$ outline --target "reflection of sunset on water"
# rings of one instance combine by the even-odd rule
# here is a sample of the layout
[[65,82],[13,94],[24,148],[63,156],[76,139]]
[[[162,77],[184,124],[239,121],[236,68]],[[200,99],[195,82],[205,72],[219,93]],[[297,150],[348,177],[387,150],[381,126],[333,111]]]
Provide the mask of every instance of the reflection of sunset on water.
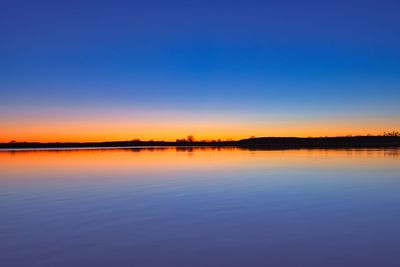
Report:
[[42,172],[67,173],[91,172],[96,173],[138,173],[147,172],[160,174],[171,171],[184,171],[209,172],[221,170],[251,170],[252,168],[265,169],[299,168],[334,169],[361,167],[368,169],[387,169],[399,167],[399,151],[395,149],[368,149],[358,150],[354,149],[344,150],[327,149],[323,150],[316,149],[255,151],[236,148],[200,148],[170,147],[168,148],[137,148],[115,149],[90,149],[44,150],[0,151],[0,165],[4,178],[5,174],[11,175],[19,173],[34,176]]

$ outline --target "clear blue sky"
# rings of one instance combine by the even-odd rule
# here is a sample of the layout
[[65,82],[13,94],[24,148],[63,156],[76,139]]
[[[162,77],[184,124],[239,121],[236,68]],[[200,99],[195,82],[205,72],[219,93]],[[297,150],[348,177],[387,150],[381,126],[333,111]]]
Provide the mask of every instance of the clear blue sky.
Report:
[[[290,125],[296,123],[295,133],[312,125],[317,128],[318,122],[351,125],[352,121],[362,122],[360,132],[399,129],[400,122],[400,1],[394,1],[181,1],[2,1],[0,7],[0,120],[8,138],[25,127],[40,127],[44,121],[71,124],[78,116],[87,116],[89,124],[95,114],[108,117],[108,122],[125,115],[125,121],[135,126],[139,117],[147,119],[147,123],[165,121],[182,125],[181,118],[218,123],[230,122],[231,127],[249,127],[248,135],[252,135],[251,129],[268,129],[268,125],[280,125],[282,135],[290,135]],[[187,122],[179,134],[191,133],[190,126]],[[35,134],[37,140],[49,130]],[[207,136],[199,129],[199,135]],[[330,135],[327,127],[325,134]]]

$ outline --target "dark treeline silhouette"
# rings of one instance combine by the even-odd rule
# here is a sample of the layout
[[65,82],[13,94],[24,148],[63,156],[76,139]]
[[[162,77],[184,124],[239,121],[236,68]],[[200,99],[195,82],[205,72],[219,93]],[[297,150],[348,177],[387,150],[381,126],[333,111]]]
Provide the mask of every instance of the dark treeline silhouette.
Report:
[[390,132],[384,132],[383,136],[398,136],[396,137],[400,136],[400,132],[398,131],[394,131]]
[[371,148],[394,147],[400,147],[400,136],[348,136],[344,137],[321,137],[307,138],[285,137],[266,137],[245,139],[237,142],[238,146],[253,148],[268,148],[272,149],[279,148]]
[[335,137],[311,137],[307,138],[289,137],[262,137],[256,138],[254,137],[237,141],[206,140],[200,141],[195,141],[194,137],[190,135],[186,138],[178,139],[174,142],[164,141],[143,141],[136,139],[129,141],[92,142],[55,142],[51,143],[29,142],[17,142],[13,141],[8,143],[0,143],[0,148],[8,149],[52,148],[70,148],[121,147],[164,147],[168,146],[185,147],[239,147],[254,149],[279,149],[302,148],[372,148],[395,147],[400,147],[400,135],[397,131],[379,136],[357,136]]

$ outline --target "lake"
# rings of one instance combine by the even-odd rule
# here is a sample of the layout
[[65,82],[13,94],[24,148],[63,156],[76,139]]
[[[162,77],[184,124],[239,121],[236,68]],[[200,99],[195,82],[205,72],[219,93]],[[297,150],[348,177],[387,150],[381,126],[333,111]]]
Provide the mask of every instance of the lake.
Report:
[[295,150],[255,151],[236,148],[127,148],[116,149],[0,151],[0,265],[5,267],[18,266],[140,266],[146,267],[159,266],[300,266],[341,266],[400,266],[400,149],[337,150]]

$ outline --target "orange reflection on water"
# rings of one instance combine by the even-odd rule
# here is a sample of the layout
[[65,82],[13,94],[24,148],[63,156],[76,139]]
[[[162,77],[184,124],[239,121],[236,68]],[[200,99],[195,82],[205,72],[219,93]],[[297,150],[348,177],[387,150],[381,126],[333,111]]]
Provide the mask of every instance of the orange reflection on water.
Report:
[[28,176],[53,175],[54,179],[70,174],[79,173],[82,179],[82,174],[91,173],[107,174],[112,178],[114,174],[133,174],[139,176],[144,173],[161,174],[171,172],[188,171],[200,173],[209,172],[261,169],[285,169],[308,168],[319,169],[323,168],[330,169],[357,168],[383,169],[387,170],[399,167],[400,152],[396,149],[328,150],[311,149],[307,150],[281,150],[257,151],[235,148],[135,148],[113,149],[88,149],[52,150],[0,151],[0,160],[1,178],[20,176]]

